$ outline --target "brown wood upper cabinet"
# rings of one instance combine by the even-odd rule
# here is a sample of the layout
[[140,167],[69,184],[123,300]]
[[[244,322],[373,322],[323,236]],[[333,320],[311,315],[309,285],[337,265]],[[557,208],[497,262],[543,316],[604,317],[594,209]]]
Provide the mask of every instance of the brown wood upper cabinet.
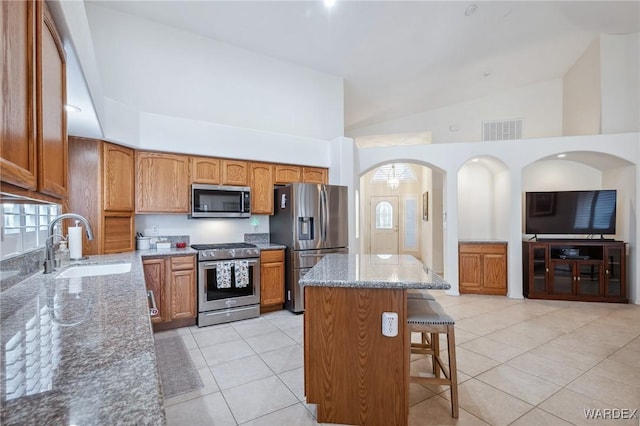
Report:
[[37,9],[44,8],[41,13],[40,28],[38,29],[37,50],[38,50],[36,79],[37,83],[38,127],[37,135],[38,149],[38,191],[53,196],[63,198],[67,196],[68,151],[66,127],[66,112],[64,108],[66,101],[66,61],[63,46],[45,2],[37,1]]
[[274,181],[275,184],[285,184],[298,182],[302,182],[302,169],[300,166],[288,165],[284,165],[276,164],[275,167],[274,176],[275,174]]
[[89,241],[84,236],[83,253],[89,255],[116,253],[134,250],[134,163],[135,154],[133,149],[93,139],[69,137],[69,187],[68,206],[69,210],[82,215],[91,223],[94,233],[94,240]]
[[37,185],[35,127],[35,39],[36,35],[35,10],[35,2],[31,1],[0,2],[0,19],[4,24],[0,28],[3,45],[8,47],[8,51],[3,51],[4,59],[1,64],[2,100],[0,104],[1,135],[0,142],[0,175],[3,181],[27,189],[36,190]]
[[302,182],[307,183],[327,184],[328,180],[327,168],[306,167],[302,167]]
[[135,190],[134,185],[135,153],[132,149],[104,142],[102,145],[103,155],[103,209],[109,211],[124,211],[131,212],[135,210],[134,197]]
[[249,182],[248,175],[248,164],[246,161],[226,160],[221,160],[221,184],[225,185],[240,186],[247,186]]
[[211,184],[221,184],[220,174],[221,161],[217,158],[203,157],[192,157],[190,158],[191,164],[191,169],[192,183]]
[[273,201],[274,193],[273,170],[273,165],[265,163],[250,163],[250,177],[251,199],[251,214],[273,214],[273,209],[274,205]]
[[0,20],[7,25],[0,26],[0,36],[8,50],[3,52],[4,59],[1,66],[2,96],[3,100],[0,104],[1,135],[0,142],[0,174],[2,181],[30,191],[35,191],[56,198],[64,198],[67,194],[67,145],[65,104],[66,100],[65,73],[66,61],[61,41],[45,2],[25,0],[0,3]]
[[136,151],[136,213],[187,213],[189,209],[189,190],[190,186],[189,156],[152,152]]

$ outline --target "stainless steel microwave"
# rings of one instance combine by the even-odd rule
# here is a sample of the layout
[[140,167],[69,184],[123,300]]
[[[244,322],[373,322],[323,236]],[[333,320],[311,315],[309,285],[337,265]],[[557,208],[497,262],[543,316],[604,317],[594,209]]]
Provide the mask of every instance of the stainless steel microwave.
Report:
[[192,184],[191,203],[191,218],[248,218],[251,214],[251,196],[249,187],[199,184]]

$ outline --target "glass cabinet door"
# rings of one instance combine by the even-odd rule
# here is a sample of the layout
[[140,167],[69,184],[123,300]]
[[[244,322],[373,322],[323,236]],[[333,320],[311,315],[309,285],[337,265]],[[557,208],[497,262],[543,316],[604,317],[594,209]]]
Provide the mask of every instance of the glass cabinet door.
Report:
[[534,294],[547,294],[548,270],[548,251],[547,246],[534,246],[530,249],[532,254],[531,259],[532,263],[531,268],[532,272],[531,277],[531,285],[530,292]]
[[579,262],[576,267],[577,273],[577,279],[576,294],[580,296],[598,296],[602,295],[603,291],[601,287],[601,268],[602,266],[600,262],[595,262],[591,263],[587,262]]
[[620,246],[610,247],[605,248],[604,283],[604,288],[605,296],[610,297],[624,297],[623,291],[623,279],[625,272],[623,267],[624,263],[622,258],[624,255],[624,245]]
[[574,283],[576,280],[574,269],[575,262],[571,261],[564,261],[552,260],[551,265],[550,294],[559,295],[570,295],[574,294]]

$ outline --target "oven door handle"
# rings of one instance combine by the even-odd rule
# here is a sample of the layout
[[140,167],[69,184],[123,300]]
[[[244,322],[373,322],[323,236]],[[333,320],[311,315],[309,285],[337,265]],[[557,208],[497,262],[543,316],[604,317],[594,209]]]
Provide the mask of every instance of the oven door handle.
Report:
[[253,258],[247,259],[249,258],[238,258],[236,259],[232,259],[216,261],[208,262],[200,262],[199,265],[200,268],[208,268],[216,266],[221,264],[228,263],[233,263],[237,261],[247,261],[249,264],[254,265],[258,263],[260,259]]

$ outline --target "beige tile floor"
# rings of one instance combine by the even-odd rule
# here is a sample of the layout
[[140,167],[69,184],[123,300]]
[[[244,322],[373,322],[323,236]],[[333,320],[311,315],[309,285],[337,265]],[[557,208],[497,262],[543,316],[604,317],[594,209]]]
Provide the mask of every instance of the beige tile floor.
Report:
[[[456,319],[456,331],[460,413],[459,419],[451,419],[448,387],[411,385],[409,424],[413,426],[432,425],[561,425],[640,424],[640,306],[560,301],[513,300],[504,297],[467,295],[455,297],[438,292],[432,292],[446,311]],[[157,333],[156,338],[174,335],[181,336],[205,384],[205,388],[165,400],[168,425],[315,425],[315,406],[305,404],[303,388],[302,316],[280,311],[263,315],[259,318],[204,328],[193,327]],[[587,420],[584,409],[638,409],[634,419]],[[412,371],[430,368],[428,358],[412,355]],[[630,412],[611,411],[612,415],[624,415]]]

